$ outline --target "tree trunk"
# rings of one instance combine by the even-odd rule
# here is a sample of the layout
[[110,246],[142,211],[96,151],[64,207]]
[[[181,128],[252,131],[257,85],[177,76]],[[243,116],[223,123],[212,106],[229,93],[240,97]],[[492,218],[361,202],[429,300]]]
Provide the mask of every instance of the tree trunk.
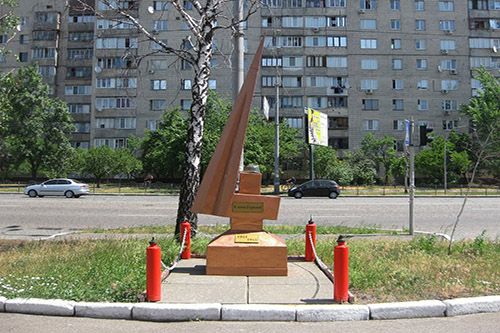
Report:
[[180,189],[178,211],[177,215],[175,233],[177,236],[180,232],[180,224],[186,220],[190,222],[193,234],[197,228],[198,219],[197,214],[193,214],[190,210],[195,199],[200,184],[201,174],[200,176],[202,143],[204,128],[206,108],[206,104],[208,97],[208,80],[211,72],[210,63],[212,52],[212,42],[207,42],[200,52],[200,57],[195,68],[195,80],[192,89],[192,99],[190,119],[187,136],[185,152],[185,158],[182,183]]

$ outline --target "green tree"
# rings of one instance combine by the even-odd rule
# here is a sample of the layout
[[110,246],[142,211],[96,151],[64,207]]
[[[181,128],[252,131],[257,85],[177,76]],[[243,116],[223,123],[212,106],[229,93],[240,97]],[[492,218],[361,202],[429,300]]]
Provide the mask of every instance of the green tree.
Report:
[[2,112],[6,113],[2,118],[3,137],[6,144],[1,146],[11,150],[15,167],[17,167],[25,161],[29,162],[31,177],[35,179],[40,169],[52,175],[64,175],[67,167],[67,162],[71,154],[71,147],[67,136],[71,133],[73,128],[72,119],[65,103],[58,99],[49,97],[49,87],[42,82],[42,77],[38,71],[38,66],[21,67],[16,73],[10,73],[0,77],[0,88],[2,107]]
[[353,174],[351,169],[348,164],[344,161],[339,159],[335,151],[332,147],[316,146],[314,149],[314,168],[315,174],[317,178],[330,179],[334,180],[343,185],[347,185],[351,183],[353,179]]
[[18,6],[17,2],[14,0],[0,0],[0,7],[2,11],[0,15],[0,35],[7,36],[7,41],[4,41],[2,46],[0,48],[0,56],[8,52],[5,47],[8,42],[14,37],[16,33],[15,29],[19,22],[19,18],[14,15],[14,8]]
[[104,145],[97,147],[93,147],[87,150],[78,150],[81,156],[79,157],[82,163],[81,168],[82,172],[91,176],[95,179],[97,183],[97,187],[100,187],[102,180],[111,175],[114,168],[115,160],[115,155],[113,150],[108,146]]
[[184,159],[184,147],[186,138],[187,120],[181,114],[178,108],[173,110],[164,112],[162,121],[156,131],[147,131],[145,137],[141,142],[142,153],[141,158],[144,172],[153,174],[155,178],[177,178],[181,173],[181,169]]
[[352,183],[358,185],[371,185],[375,183],[377,174],[374,161],[370,159],[361,151],[358,151],[353,153],[349,152],[346,153],[346,160],[352,172],[352,176],[353,178]]
[[364,139],[361,143],[361,149],[366,155],[370,159],[374,160],[378,175],[379,174],[384,171],[384,183],[388,186],[389,177],[398,175],[397,174],[401,170],[397,167],[400,166],[400,158],[396,156],[397,152],[395,146],[396,139],[386,135],[382,139],[378,139],[371,133],[366,134]]
[[134,174],[139,173],[142,169],[142,163],[133,153],[128,147],[122,147],[114,150],[114,156],[113,163],[111,171],[111,175],[116,176],[125,176],[129,179]]

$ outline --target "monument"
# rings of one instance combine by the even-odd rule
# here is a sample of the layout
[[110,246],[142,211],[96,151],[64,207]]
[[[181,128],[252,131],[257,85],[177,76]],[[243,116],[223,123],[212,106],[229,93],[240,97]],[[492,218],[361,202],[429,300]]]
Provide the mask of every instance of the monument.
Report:
[[256,166],[251,167],[240,173],[239,192],[235,192],[240,164],[253,96],[257,80],[265,35],[264,35],[252,63],[225,127],[204,176],[191,210],[194,213],[198,213],[226,217],[230,218],[230,230],[216,237],[207,247],[207,262],[206,273],[210,275],[282,276],[287,275],[287,250],[285,242],[278,237],[263,230],[263,219],[277,220],[280,200],[279,196],[265,196],[260,194],[261,180],[261,174]]

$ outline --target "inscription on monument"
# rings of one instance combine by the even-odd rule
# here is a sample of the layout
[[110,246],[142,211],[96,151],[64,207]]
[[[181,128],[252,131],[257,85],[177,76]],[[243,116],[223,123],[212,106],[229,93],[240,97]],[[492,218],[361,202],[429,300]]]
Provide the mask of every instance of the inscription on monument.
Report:
[[250,233],[248,234],[236,234],[235,237],[235,243],[259,243],[259,234],[255,233]]
[[264,210],[264,203],[262,202],[233,202],[232,205],[232,212],[245,213],[262,213]]

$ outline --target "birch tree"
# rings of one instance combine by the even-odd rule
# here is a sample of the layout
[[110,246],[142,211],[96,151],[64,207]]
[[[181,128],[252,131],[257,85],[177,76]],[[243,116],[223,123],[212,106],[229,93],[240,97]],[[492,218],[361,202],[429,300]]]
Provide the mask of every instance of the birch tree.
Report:
[[[185,151],[185,156],[176,223],[176,233],[178,233],[180,225],[184,220],[188,220],[195,229],[197,225],[197,215],[189,212],[200,184],[201,149],[205,123],[206,105],[208,97],[208,85],[211,72],[211,62],[214,50],[214,36],[217,30],[229,29],[238,34],[240,24],[257,10],[258,1],[249,1],[244,14],[240,19],[233,16],[233,1],[227,0],[192,0],[188,1],[174,0],[166,1],[178,14],[188,28],[183,45],[177,47],[169,45],[157,37],[152,30],[141,24],[136,16],[139,1],[121,1],[99,0],[109,8],[106,12],[110,14],[106,19],[125,22],[136,27],[141,35],[160,46],[163,53],[175,56],[191,65],[194,75],[191,90],[192,98],[189,113],[189,123]],[[78,0],[83,9],[87,10],[91,7],[82,0]],[[95,15],[103,17],[101,13],[94,8]],[[190,6],[193,10],[186,10],[186,5]],[[155,9],[150,7],[151,13]],[[244,0],[240,0],[242,5]]]

